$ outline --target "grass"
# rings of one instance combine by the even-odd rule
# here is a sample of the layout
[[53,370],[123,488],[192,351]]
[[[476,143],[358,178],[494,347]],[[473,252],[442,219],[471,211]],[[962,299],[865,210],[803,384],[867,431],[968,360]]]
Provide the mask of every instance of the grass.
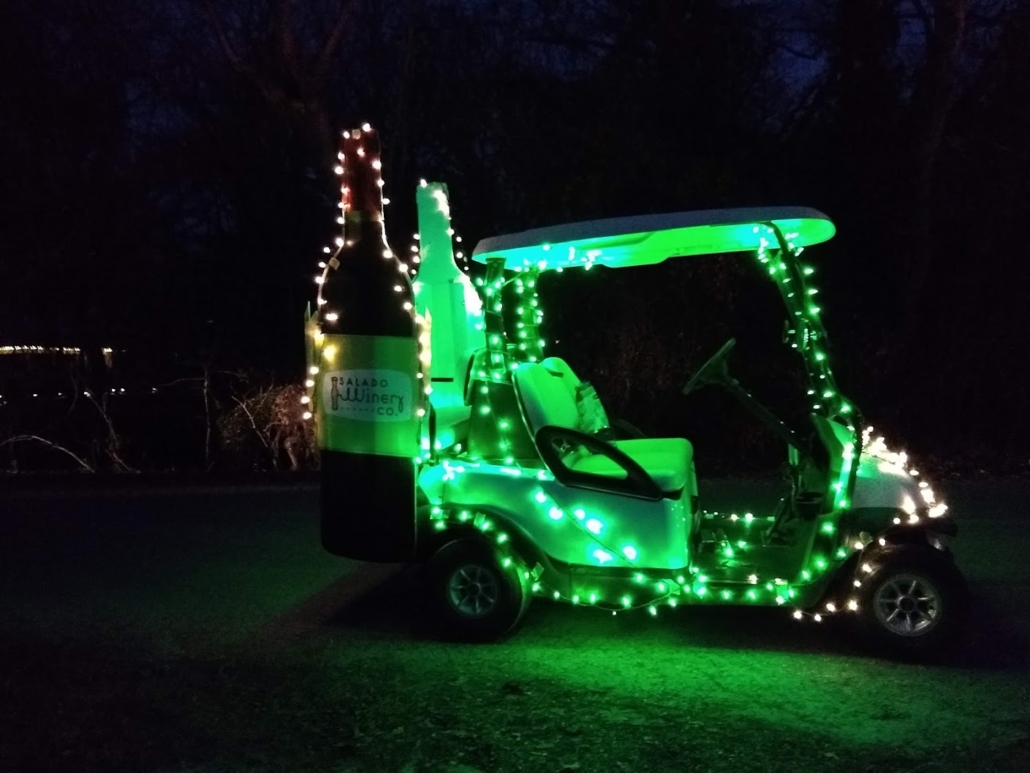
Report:
[[[1030,754],[1030,677],[1027,670],[1027,574],[1022,561],[1030,536],[1010,515],[968,522],[963,562],[979,600],[972,638],[959,654],[941,665],[912,665],[873,659],[855,647],[845,630],[795,623],[781,610],[665,609],[658,619],[536,603],[516,637],[495,646],[445,644],[427,636],[428,623],[415,580],[407,572],[347,606],[345,571],[367,571],[320,553],[311,492],[306,493],[67,500],[7,509],[0,530],[0,771],[255,771],[296,771],[442,773],[561,771],[1022,771]],[[971,505],[1014,506],[1019,501],[982,489],[967,496]]]

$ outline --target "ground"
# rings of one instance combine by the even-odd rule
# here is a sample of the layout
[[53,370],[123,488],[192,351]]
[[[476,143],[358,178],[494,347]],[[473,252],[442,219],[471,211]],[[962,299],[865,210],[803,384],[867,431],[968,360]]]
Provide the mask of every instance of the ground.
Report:
[[[955,552],[973,587],[974,615],[968,642],[945,663],[918,666],[874,658],[854,645],[848,629],[793,621],[784,610],[666,609],[657,618],[535,603],[517,636],[497,646],[443,644],[429,637],[412,573],[357,564],[322,553],[318,539],[316,490],[312,485],[222,490],[157,489],[11,495],[0,510],[0,771],[315,771],[350,772],[601,771],[1023,771],[1030,756],[1030,673],[1026,654],[1030,631],[1030,524],[1023,511],[1028,485],[952,484],[947,493],[961,524]],[[714,508],[769,497],[762,485],[711,480],[701,493]]]

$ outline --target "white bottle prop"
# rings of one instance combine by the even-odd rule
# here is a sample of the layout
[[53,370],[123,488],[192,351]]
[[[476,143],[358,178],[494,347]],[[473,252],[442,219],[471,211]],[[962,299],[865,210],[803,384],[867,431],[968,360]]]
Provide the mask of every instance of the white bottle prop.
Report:
[[465,380],[471,358],[478,349],[485,347],[482,302],[469,277],[461,271],[454,260],[450,214],[446,185],[442,183],[422,183],[417,189],[417,201],[420,247],[420,264],[413,286],[417,311],[424,316],[432,315],[431,341],[432,365],[430,401],[436,413],[437,443],[446,449],[454,442],[458,426],[469,419],[471,408],[465,404]]

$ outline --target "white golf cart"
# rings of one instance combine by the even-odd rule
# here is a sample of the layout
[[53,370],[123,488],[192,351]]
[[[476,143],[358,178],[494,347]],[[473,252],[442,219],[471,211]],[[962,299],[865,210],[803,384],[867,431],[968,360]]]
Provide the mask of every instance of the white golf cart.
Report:
[[[466,639],[494,640],[514,630],[534,596],[614,611],[706,604],[787,607],[796,618],[817,620],[834,613],[850,614],[874,640],[901,651],[928,650],[948,640],[958,629],[964,612],[964,582],[943,542],[955,526],[919,474],[862,429],[859,411],[840,394],[831,371],[828,342],[799,253],[834,236],[834,224],[818,210],[792,207],[690,212],[575,223],[485,239],[476,248],[472,259],[486,265],[486,279],[480,283],[487,345],[471,360],[464,386],[466,413],[444,423],[432,421],[419,472],[418,551],[427,566],[433,601],[452,632]],[[723,253],[747,253],[778,287],[787,309],[788,342],[804,362],[811,408],[807,425],[787,427],[729,375],[730,340],[687,381],[685,395],[707,384],[727,390],[785,441],[790,485],[776,511],[703,512],[689,439],[621,436],[610,427],[598,396],[565,360],[546,356],[537,331],[541,316],[536,284],[546,272],[627,269],[672,259]]]

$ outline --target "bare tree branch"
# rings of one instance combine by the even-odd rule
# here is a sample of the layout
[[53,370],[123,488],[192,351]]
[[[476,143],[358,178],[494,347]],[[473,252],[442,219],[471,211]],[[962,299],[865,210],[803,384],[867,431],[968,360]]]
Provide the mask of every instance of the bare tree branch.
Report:
[[[955,76],[958,55],[964,36],[967,6],[966,0],[933,0],[933,19],[926,18],[923,22],[926,33],[926,54],[921,77],[913,98],[913,106],[916,130],[914,145],[916,165],[913,222],[913,244],[909,274],[909,313],[906,328],[915,328],[925,290],[933,246],[932,234],[934,177],[937,167],[937,160],[948,120],[956,97]],[[917,9],[926,10],[921,4]]]
[[324,84],[328,76],[329,67],[334,56],[337,51],[345,29],[347,20],[352,16],[356,5],[356,0],[340,0],[340,9],[332,28],[323,45],[315,61],[313,72],[313,80],[320,85]]
[[922,24],[924,33],[924,39],[929,41],[933,35],[934,21],[933,15],[925,0],[909,0],[914,12],[916,18],[918,18]]
[[782,40],[780,40],[775,44],[781,49],[794,56],[808,60],[813,61],[820,59],[822,55],[822,52],[810,53],[802,51],[794,47]]
[[106,409],[106,405],[101,405],[96,399],[92,391],[87,390],[85,396],[91,401],[103,418],[108,429],[108,440],[106,448],[108,454],[121,471],[130,472],[139,472],[137,470],[126,463],[121,455],[121,440]]
[[304,78],[298,52],[296,37],[294,33],[291,12],[291,0],[278,0],[275,17],[275,36],[281,62],[297,86],[304,87]]
[[209,368],[205,365],[204,369],[203,384],[203,394],[205,414],[205,464],[207,471],[210,471],[212,465],[211,456],[212,423],[211,419],[210,400],[210,379]]
[[230,63],[237,72],[243,74],[250,74],[251,70],[243,64],[242,60],[233,48],[226,35],[215,7],[214,0],[207,0],[204,4],[205,12],[213,29],[222,49]]
[[83,459],[67,448],[51,441],[36,435],[17,435],[0,442],[0,447],[18,442],[29,441],[37,442],[54,449],[69,456],[73,459],[84,469],[88,472],[95,472],[95,469]]
[[254,415],[243,401],[232,394],[232,399],[239,405],[248,418],[252,427],[265,447],[271,451],[271,445],[270,441],[266,435],[257,425]]

